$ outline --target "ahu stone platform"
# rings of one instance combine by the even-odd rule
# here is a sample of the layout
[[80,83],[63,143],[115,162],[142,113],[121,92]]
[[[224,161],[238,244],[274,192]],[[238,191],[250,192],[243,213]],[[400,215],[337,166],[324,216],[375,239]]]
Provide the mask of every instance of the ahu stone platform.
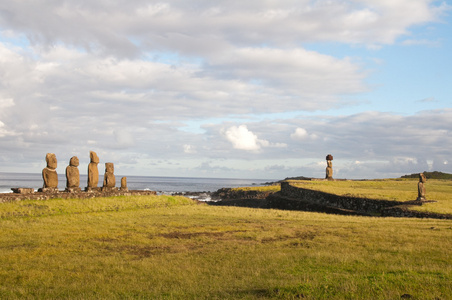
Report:
[[77,192],[67,192],[63,191],[51,192],[34,192],[34,190],[30,188],[12,188],[13,193],[0,193],[0,203],[7,202],[19,201],[24,200],[39,200],[58,199],[83,199],[99,197],[127,196],[138,195],[157,195],[156,191],[132,190],[122,190],[117,188],[105,189],[103,190],[99,188],[99,189],[87,192],[83,191]]

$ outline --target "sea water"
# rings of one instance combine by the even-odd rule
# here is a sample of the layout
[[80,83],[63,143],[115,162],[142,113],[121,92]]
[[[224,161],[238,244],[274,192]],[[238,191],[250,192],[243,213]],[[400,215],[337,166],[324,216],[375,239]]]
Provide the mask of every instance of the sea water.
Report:
[[[161,194],[167,194],[187,192],[213,192],[221,188],[239,187],[257,185],[262,185],[271,180],[255,179],[240,179],[218,178],[175,177],[139,176],[125,176],[127,179],[127,185],[130,190],[147,190],[156,191]],[[0,193],[7,193],[12,192],[11,188],[21,187],[26,188],[34,188],[37,192],[37,189],[43,186],[42,174],[28,173],[4,173],[0,172]],[[59,184],[58,186],[59,190],[64,190],[66,186],[66,179],[64,174],[58,174]],[[83,190],[87,184],[87,175],[80,174],[80,186]],[[120,179],[124,176],[116,175],[116,186],[120,187]],[[103,178],[100,174],[98,186],[102,186]]]

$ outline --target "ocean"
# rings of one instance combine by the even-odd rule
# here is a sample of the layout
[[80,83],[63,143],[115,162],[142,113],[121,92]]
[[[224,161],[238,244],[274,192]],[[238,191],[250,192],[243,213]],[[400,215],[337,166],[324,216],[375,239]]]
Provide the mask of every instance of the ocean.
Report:
[[[237,187],[257,185],[261,185],[273,180],[253,179],[239,179],[217,178],[174,177],[140,176],[125,176],[127,179],[127,185],[130,190],[147,190],[156,191],[160,194],[168,194],[186,192],[213,192],[221,188]],[[4,173],[0,172],[0,193],[7,193],[12,192],[11,188],[21,187],[39,189],[43,184],[42,175],[33,173]],[[64,190],[66,186],[66,178],[64,174],[58,174],[59,182],[58,190]],[[83,190],[87,184],[87,175],[80,174],[80,186]],[[116,179],[116,186],[120,187],[120,181],[123,176],[115,175]],[[99,175],[99,186],[101,186],[103,181],[103,175]]]

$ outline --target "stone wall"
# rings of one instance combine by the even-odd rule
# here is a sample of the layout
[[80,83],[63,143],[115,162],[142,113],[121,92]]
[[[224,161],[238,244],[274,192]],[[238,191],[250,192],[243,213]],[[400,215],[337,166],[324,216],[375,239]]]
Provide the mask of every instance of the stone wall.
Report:
[[272,194],[274,192],[266,191],[250,190],[238,189],[226,188],[222,188],[213,193],[212,193],[211,197],[213,200],[222,199],[220,200],[229,199],[227,200],[236,199],[265,199]]
[[377,200],[355,197],[341,196],[313,190],[293,186],[288,182],[282,182],[280,195],[284,197],[300,199],[300,200],[314,202],[318,204],[357,211],[367,212],[372,211],[379,211],[382,209],[404,204],[402,202],[382,200]]
[[288,182],[281,182],[281,192],[270,197],[268,205],[273,208],[303,210],[307,207],[314,207],[317,209],[323,207],[324,211],[338,209],[338,212],[343,213],[377,216],[428,218],[452,219],[452,215],[448,214],[443,214],[410,210],[409,207],[415,205],[419,205],[422,203],[415,201],[402,202],[398,201],[379,200],[355,197],[344,196],[340,196],[319,191],[312,190],[299,187],[293,186]]
[[250,191],[227,188],[223,188],[212,194],[212,199],[221,199],[221,201],[209,203],[211,205],[238,206],[244,207],[265,208],[307,211],[349,215],[392,217],[434,218],[439,219],[452,219],[452,215],[417,211],[409,208],[415,205],[421,205],[422,203],[418,201],[410,201],[406,202],[382,200],[345,196],[340,196],[319,191],[293,186],[286,180],[281,183],[281,191],[276,193],[258,191],[254,190]]

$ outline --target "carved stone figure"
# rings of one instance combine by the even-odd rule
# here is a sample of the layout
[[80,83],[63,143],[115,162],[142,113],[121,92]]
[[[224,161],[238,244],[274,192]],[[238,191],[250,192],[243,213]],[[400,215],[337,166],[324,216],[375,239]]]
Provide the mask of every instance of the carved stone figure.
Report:
[[80,184],[80,177],[78,168],[79,164],[79,159],[75,156],[73,156],[70,160],[69,165],[66,169],[66,191],[69,192],[78,192],[81,190],[79,186]]
[[114,164],[110,162],[111,163],[105,163],[105,171],[103,184],[103,188],[114,188],[115,186],[115,185]]
[[419,174],[418,191],[418,196],[417,200],[420,201],[425,201],[426,199],[426,191],[425,186],[426,178],[424,174],[422,173]]
[[127,179],[126,177],[122,177],[121,180],[121,185],[120,190],[123,191],[128,191],[127,183]]
[[42,173],[44,184],[42,189],[39,190],[42,192],[58,192],[58,176],[56,170],[57,166],[57,162],[56,155],[53,153],[47,153],[46,156],[46,160],[47,166],[42,171]]
[[90,162],[88,166],[88,179],[87,186],[86,190],[88,191],[97,188],[99,179],[99,173],[98,168],[99,158],[95,152],[94,151],[90,151]]
[[332,164],[333,156],[330,154],[329,153],[326,157],[327,162],[326,175],[325,179],[329,180],[333,180],[333,171]]

